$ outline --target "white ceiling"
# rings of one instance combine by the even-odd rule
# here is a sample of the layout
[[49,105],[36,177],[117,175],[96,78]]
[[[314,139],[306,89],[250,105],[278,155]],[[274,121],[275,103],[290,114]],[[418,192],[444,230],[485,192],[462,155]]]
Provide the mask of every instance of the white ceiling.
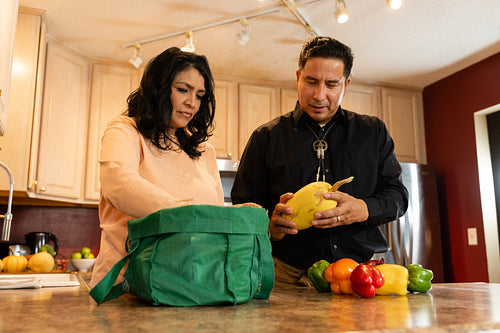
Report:
[[[298,56],[302,44],[308,37],[303,26],[280,0],[122,0],[118,1],[94,0],[20,0],[21,5],[46,9],[48,34],[90,57],[129,60],[133,50],[122,46],[136,41],[228,18],[233,18],[244,13],[282,5],[283,9],[275,13],[248,20],[250,28],[250,39],[245,46],[238,45],[236,36],[239,26],[237,22],[194,32],[198,53],[206,55],[215,73],[294,82]],[[312,0],[295,1],[303,14],[319,34],[331,36],[351,46],[355,56],[352,78],[360,81],[422,88],[494,54],[500,52],[500,0],[403,0],[403,6],[396,12],[385,6],[385,0],[345,0],[350,16],[348,23],[338,24],[334,18],[335,0],[318,1],[307,4]],[[170,46],[183,46],[186,37],[180,36],[143,45],[141,49],[142,58],[147,60]]]

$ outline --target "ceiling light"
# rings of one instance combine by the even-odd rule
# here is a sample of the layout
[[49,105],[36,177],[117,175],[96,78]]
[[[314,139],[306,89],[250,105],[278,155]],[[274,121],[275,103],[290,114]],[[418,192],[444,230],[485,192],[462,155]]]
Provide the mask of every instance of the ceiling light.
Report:
[[238,39],[238,43],[243,46],[244,45],[247,43],[250,38],[249,35],[249,27],[245,18],[241,18],[239,21],[240,25],[240,30],[238,34],[237,33]]
[[186,31],[186,45],[181,48],[182,51],[187,52],[195,52],[196,49],[195,48],[193,36],[193,32],[192,31],[188,31],[187,33]]
[[133,46],[134,50],[133,56],[129,59],[129,62],[136,68],[137,68],[141,65],[143,61],[139,55],[139,51],[141,47],[139,44],[136,44]]
[[349,18],[348,13],[346,7],[345,1],[343,0],[336,0],[336,5],[335,16],[338,23],[343,23],[347,22],[348,18]]
[[391,8],[395,10],[399,9],[400,8],[402,4],[402,0],[386,0],[386,4]]

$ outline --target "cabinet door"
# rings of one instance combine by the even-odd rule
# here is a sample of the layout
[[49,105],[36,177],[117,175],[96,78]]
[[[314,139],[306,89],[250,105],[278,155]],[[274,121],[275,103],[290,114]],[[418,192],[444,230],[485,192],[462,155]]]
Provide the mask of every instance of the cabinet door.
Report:
[[[35,99],[37,87],[37,79],[40,69],[39,63],[43,63],[43,57],[40,51],[41,31],[43,23],[41,13],[35,14],[26,13],[21,9],[18,16],[13,60],[16,65],[13,71],[11,79],[9,110],[7,117],[9,127],[4,136],[0,136],[0,160],[6,164],[13,173],[14,181],[14,191],[26,192],[28,184],[28,174],[30,162],[30,155],[34,114],[34,108],[37,103]],[[9,184],[7,176],[3,174],[0,178],[0,190],[5,191],[9,189]]]
[[295,109],[296,104],[298,99],[297,90],[295,89],[283,88],[281,89],[280,108],[280,114],[283,115]]
[[238,155],[237,137],[238,133],[238,118],[235,105],[236,105],[235,85],[232,82],[223,80],[215,80],[215,93],[216,101],[215,124],[215,128],[213,134],[208,140],[214,147],[218,158],[232,159],[236,159]]
[[425,148],[424,122],[423,117],[422,97],[420,92],[412,91],[403,89],[387,88],[382,88],[383,118],[394,141],[395,145],[395,152],[400,162],[405,162],[426,163]]
[[11,71],[14,46],[16,25],[18,9],[18,0],[2,0],[0,3],[0,135],[4,135],[6,130],[7,118],[7,105],[10,87]]
[[85,171],[86,142],[88,125],[89,75],[89,60],[79,54],[52,41],[47,44],[47,57],[45,71],[44,91],[38,151],[38,163],[36,167],[36,184],[34,190],[37,197],[45,197],[69,201],[81,199],[82,195],[82,188]]
[[277,108],[276,89],[272,87],[244,84],[240,84],[239,89],[239,157],[240,157],[251,134],[257,127],[277,116]]
[[359,85],[351,83],[347,88],[347,92],[342,101],[341,104],[343,108],[354,112],[375,116],[382,118],[380,95],[380,89],[373,86]]
[[131,92],[137,89],[139,72],[129,65],[113,63],[95,63],[92,67],[92,77],[91,98],[88,140],[87,177],[85,184],[85,191],[84,200],[99,201],[100,194],[99,171],[98,159],[100,152],[100,141],[107,124],[110,120],[126,111],[127,107],[127,98]]

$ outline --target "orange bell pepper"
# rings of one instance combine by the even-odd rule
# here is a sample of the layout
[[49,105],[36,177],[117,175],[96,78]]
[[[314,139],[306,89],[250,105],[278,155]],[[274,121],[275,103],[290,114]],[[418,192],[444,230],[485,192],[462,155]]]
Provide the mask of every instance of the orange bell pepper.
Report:
[[349,258],[342,258],[331,264],[325,269],[324,276],[327,281],[330,282],[330,289],[336,294],[353,294],[354,292],[352,288],[350,280],[350,276],[352,272],[359,264],[354,260]]

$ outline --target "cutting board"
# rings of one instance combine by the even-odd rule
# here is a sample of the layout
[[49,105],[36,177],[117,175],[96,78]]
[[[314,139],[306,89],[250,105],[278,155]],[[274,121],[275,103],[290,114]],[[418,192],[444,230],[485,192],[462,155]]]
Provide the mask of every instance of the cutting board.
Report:
[[80,282],[76,274],[70,273],[19,273],[17,274],[0,274],[0,289],[11,289],[30,288],[53,287],[57,287],[80,286]]

